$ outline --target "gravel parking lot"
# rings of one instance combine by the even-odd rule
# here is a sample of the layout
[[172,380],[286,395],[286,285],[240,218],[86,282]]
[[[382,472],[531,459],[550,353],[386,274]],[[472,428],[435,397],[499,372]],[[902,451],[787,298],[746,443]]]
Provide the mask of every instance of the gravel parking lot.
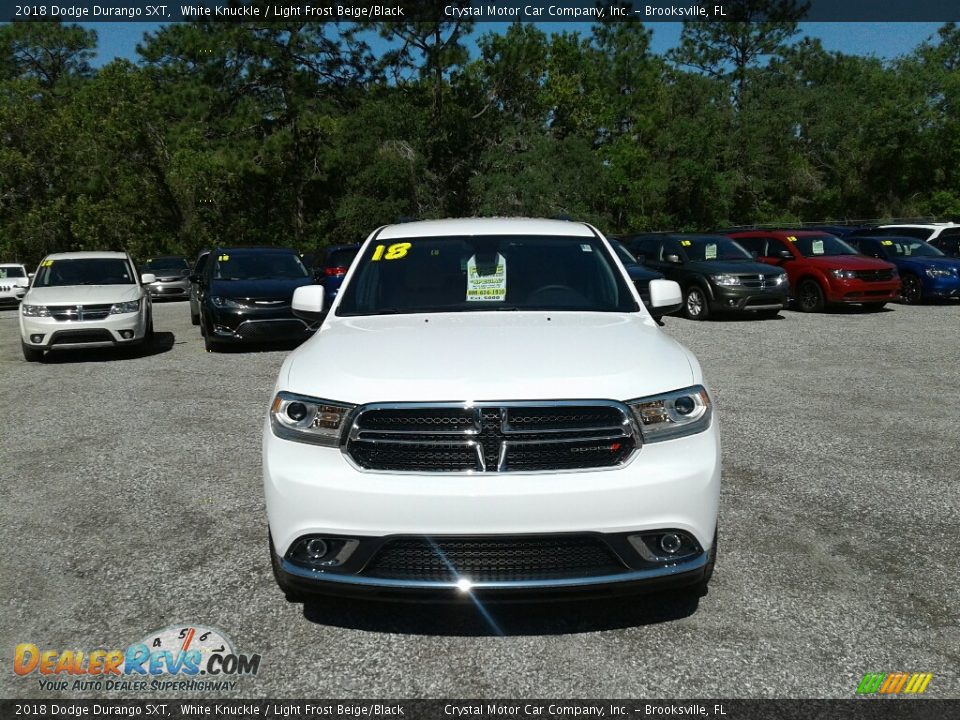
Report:
[[[782,314],[781,319],[696,323],[668,317],[665,330],[697,353],[718,402],[725,450],[719,562],[710,593],[695,606],[668,596],[530,606],[492,606],[492,624],[473,605],[436,607],[351,601],[288,605],[274,584],[269,566],[260,472],[260,431],[272,387],[286,349],[207,355],[184,303],[155,306],[157,341],[154,351],[124,358],[103,350],[57,356],[45,364],[27,364],[20,355],[16,311],[0,311],[0,385],[5,419],[0,428],[0,596],[0,697],[57,697],[12,671],[12,648],[22,641],[57,649],[124,648],[152,631],[178,622],[211,625],[226,631],[241,652],[262,654],[260,672],[224,695],[244,697],[850,697],[864,672],[933,672],[927,697],[960,697],[960,583],[957,576],[960,553],[960,307],[894,307],[879,313]],[[95,696],[65,691],[64,699]]]

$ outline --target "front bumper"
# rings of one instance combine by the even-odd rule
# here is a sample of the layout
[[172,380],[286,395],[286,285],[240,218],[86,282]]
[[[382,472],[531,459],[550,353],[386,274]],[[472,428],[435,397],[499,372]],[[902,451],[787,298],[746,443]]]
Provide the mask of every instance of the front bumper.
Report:
[[207,332],[219,342],[266,342],[273,341],[302,340],[312,335],[314,330],[303,320],[294,316],[289,307],[276,310],[236,309],[217,308],[207,305],[205,311],[208,315],[209,321]]
[[858,279],[842,279],[830,278],[825,300],[831,303],[848,303],[853,304],[896,301],[900,298],[901,284],[900,279],[879,281],[866,281]]
[[112,315],[103,319],[87,321],[62,321],[49,317],[25,317],[21,312],[20,317],[21,338],[26,345],[33,348],[50,350],[59,349],[107,347],[136,344],[144,339],[146,326],[144,311]]
[[777,288],[764,289],[732,286],[713,286],[713,297],[711,301],[711,310],[718,312],[751,312],[783,309],[787,307],[789,300],[789,285],[785,283]]
[[[696,583],[703,578],[716,528],[720,485],[720,451],[716,420],[707,431],[694,436],[645,445],[624,466],[583,472],[474,474],[364,472],[349,464],[339,450],[278,439],[266,424],[263,445],[263,475],[268,519],[278,567],[289,584],[303,590],[336,594],[462,594],[457,581],[379,576],[361,562],[327,570],[308,569],[289,561],[290,549],[304,536],[317,535],[357,539],[363,547],[396,536],[427,538],[499,538],[593,534],[610,541],[623,566],[616,570],[593,575],[547,579],[521,577],[471,582],[470,591],[510,595],[629,590]],[[679,562],[647,563],[622,540],[628,534],[669,530],[687,532],[699,546],[698,553]]]
[[16,288],[11,290],[0,290],[0,307],[15,307],[19,304],[26,293],[27,288]]
[[960,298],[960,277],[955,276],[940,278],[931,278],[927,277],[922,279],[922,297],[926,299],[955,299]]
[[151,297],[155,299],[182,299],[189,298],[190,294],[191,286],[189,279],[183,277],[183,279],[163,281],[159,280],[147,286],[148,291]]

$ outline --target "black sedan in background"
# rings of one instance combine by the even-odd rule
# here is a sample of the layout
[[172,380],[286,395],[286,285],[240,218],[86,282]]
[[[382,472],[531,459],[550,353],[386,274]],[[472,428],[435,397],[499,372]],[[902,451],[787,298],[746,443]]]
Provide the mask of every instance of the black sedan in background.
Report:
[[657,320],[660,316],[650,309],[649,284],[652,279],[664,279],[664,274],[643,266],[618,239],[611,238],[610,243],[618,257],[623,264],[639,293],[644,304]]
[[663,273],[666,278],[678,282],[683,290],[685,315],[692,320],[706,320],[711,314],[723,312],[750,312],[771,316],[775,315],[789,303],[789,284],[786,273],[782,270],[756,261],[752,255],[730,238],[718,235],[674,234],[651,234],[625,238],[625,243],[635,256],[642,255],[645,266]]
[[285,248],[254,247],[250,248],[219,248],[211,251],[202,274],[194,278],[198,287],[201,329],[207,351],[215,351],[228,344],[273,341],[297,341],[309,337],[315,329],[293,315],[291,305],[293,293],[297,287],[312,284],[314,280],[294,250]]

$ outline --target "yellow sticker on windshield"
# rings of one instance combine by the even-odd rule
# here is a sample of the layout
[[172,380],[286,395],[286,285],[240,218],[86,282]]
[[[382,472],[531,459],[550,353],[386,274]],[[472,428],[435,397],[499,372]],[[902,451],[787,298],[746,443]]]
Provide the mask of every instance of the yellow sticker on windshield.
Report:
[[796,242],[797,240],[796,236],[788,236],[787,235],[786,240],[793,242]]
[[880,242],[882,243],[880,244],[887,246],[893,245],[893,241],[889,240],[884,240]]
[[221,255],[217,258],[219,262],[225,262],[229,261],[229,255]]
[[413,244],[409,242],[402,242],[393,244],[389,246],[379,245],[375,248],[374,252],[371,258],[372,261],[389,260],[395,260],[404,258]]
[[39,265],[42,267],[50,267],[52,266],[54,261],[52,260],[45,260]]
[[681,240],[681,245],[685,247],[688,247],[692,245],[692,241],[688,240]]

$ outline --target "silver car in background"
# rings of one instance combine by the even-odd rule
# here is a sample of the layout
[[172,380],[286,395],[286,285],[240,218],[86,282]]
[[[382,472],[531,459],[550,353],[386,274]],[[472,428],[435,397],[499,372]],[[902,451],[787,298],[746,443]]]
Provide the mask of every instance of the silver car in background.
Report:
[[144,265],[143,272],[150,273],[156,276],[156,280],[147,287],[152,299],[189,299],[191,286],[189,278],[190,270],[188,262],[184,256],[165,256],[148,259]]

